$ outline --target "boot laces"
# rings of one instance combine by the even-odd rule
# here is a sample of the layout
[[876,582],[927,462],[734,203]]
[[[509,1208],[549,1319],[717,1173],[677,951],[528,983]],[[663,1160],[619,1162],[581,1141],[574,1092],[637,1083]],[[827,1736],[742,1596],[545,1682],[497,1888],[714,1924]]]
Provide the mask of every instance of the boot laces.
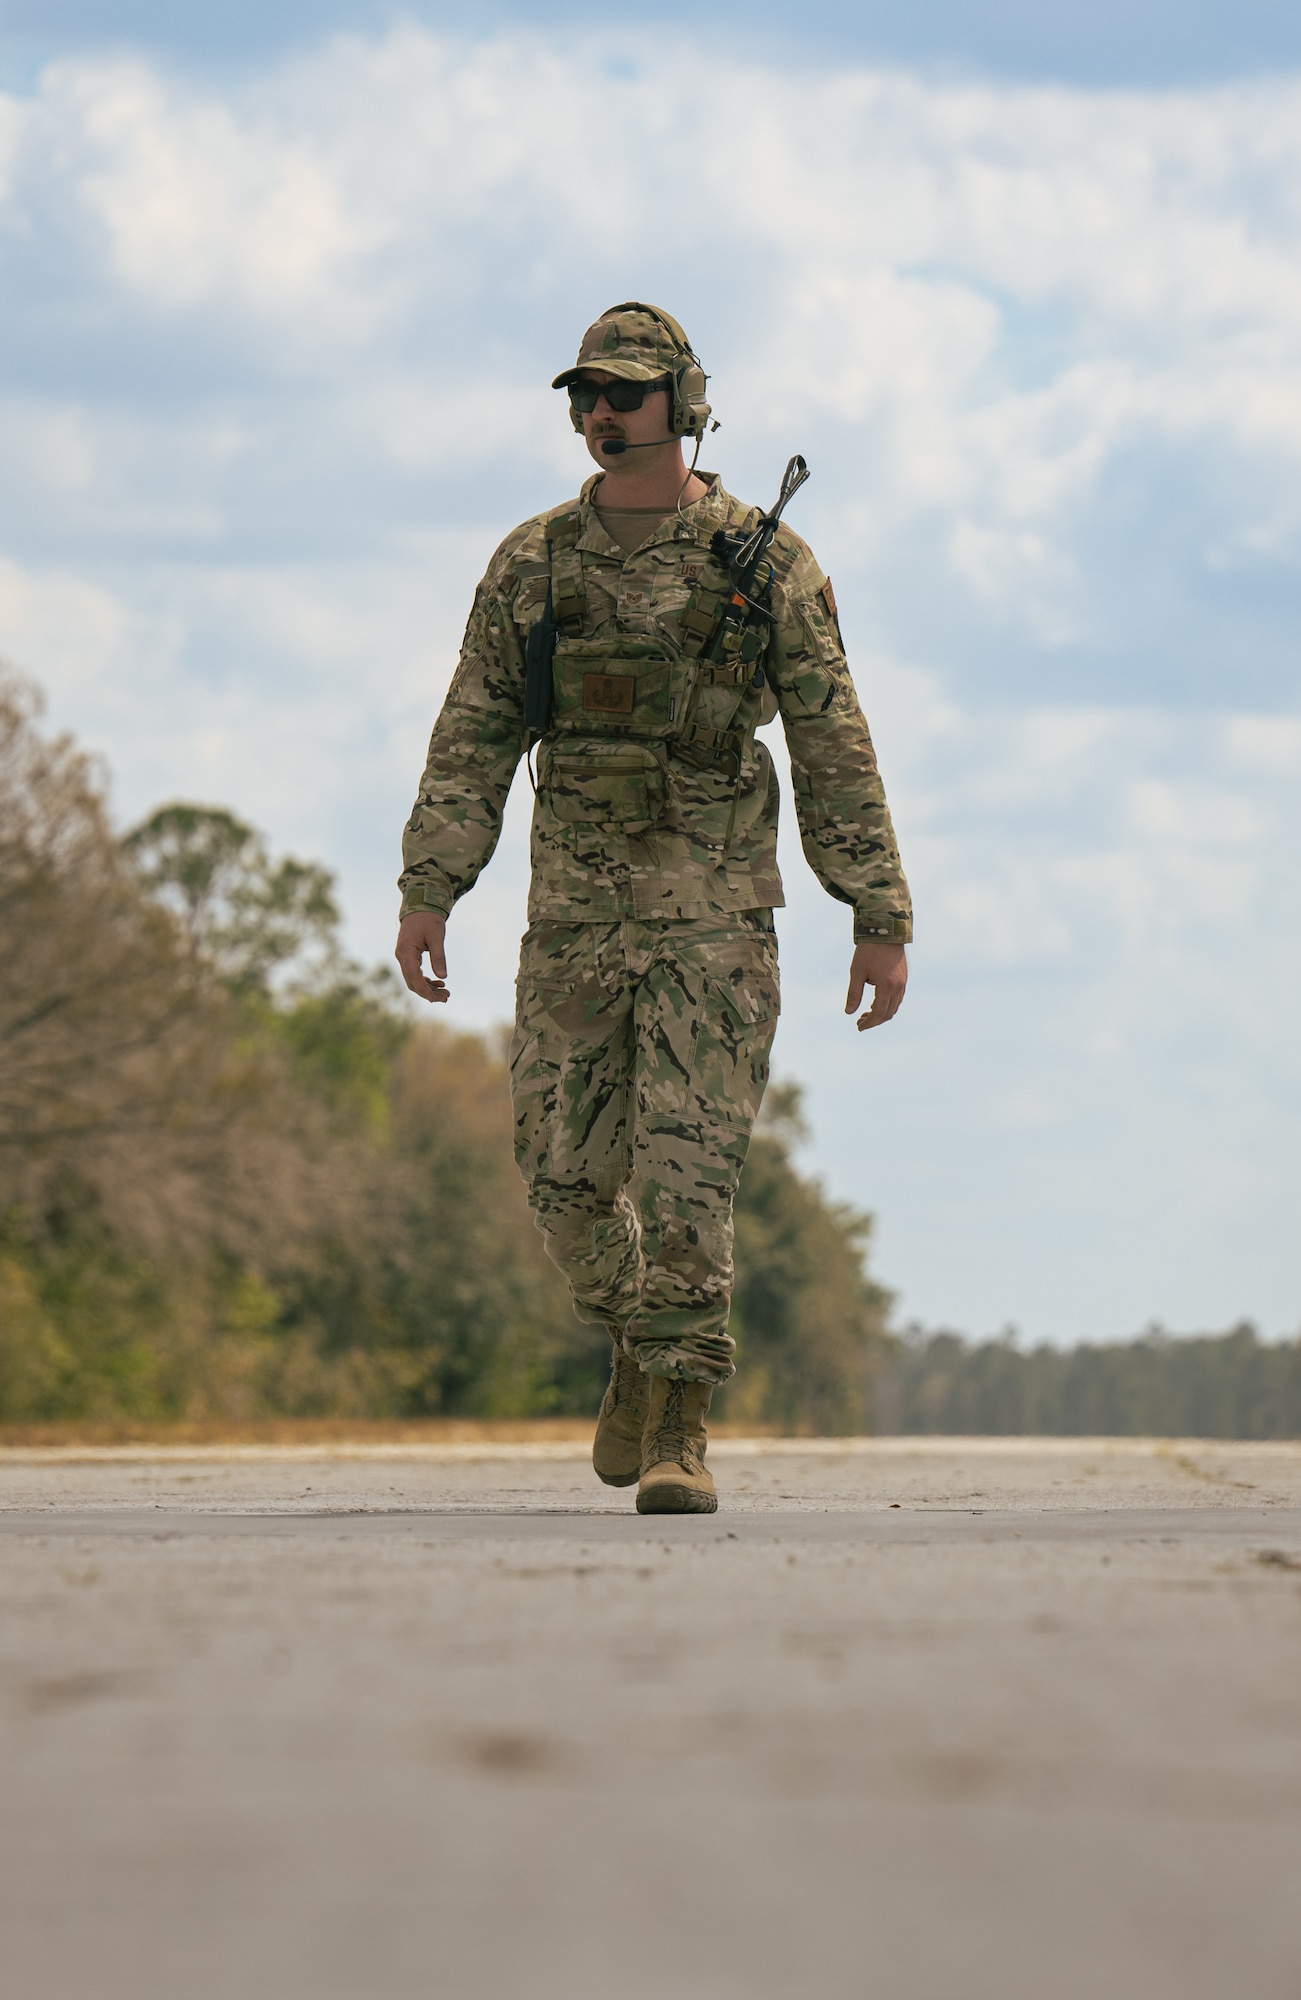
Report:
[[682,1380],[674,1378],[669,1381],[663,1414],[657,1427],[655,1438],[655,1462],[680,1463],[685,1469],[702,1470],[703,1462],[698,1440],[688,1425],[685,1408],[687,1385]]
[[641,1371],[638,1365],[625,1351],[621,1341],[615,1341],[612,1377],[613,1402],[616,1408],[629,1406],[634,1402],[640,1383]]

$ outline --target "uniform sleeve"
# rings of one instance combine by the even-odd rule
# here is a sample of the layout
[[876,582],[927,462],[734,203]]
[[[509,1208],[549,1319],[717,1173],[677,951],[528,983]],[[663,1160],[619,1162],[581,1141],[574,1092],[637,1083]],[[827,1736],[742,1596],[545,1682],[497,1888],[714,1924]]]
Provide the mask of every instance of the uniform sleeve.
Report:
[[459,898],[468,892],[493,854],[500,835],[503,811],[522,748],[524,673],[523,645],[512,613],[516,578],[509,557],[524,531],[519,531],[499,549],[475,595],[455,675],[433,730],[418,796],[403,833],[402,914],[425,909],[448,915]]
[[776,621],[769,657],[789,752],[803,853],[831,897],[854,907],[854,940],[882,937],[905,942],[912,937],[911,900],[871,739],[846,662],[829,584],[806,546],[784,533],[773,553],[778,556],[773,605]]

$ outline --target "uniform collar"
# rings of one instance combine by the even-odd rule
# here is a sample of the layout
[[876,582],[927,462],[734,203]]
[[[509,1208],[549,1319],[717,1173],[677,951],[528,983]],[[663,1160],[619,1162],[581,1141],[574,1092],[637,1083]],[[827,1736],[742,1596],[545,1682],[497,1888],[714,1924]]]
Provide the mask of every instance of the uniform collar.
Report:
[[[718,474],[698,469],[696,476],[705,482],[708,491],[677,515],[669,515],[643,547],[690,541],[707,547],[715,530],[728,523],[737,503],[725,492]],[[595,472],[584,484],[579,495],[581,524],[577,547],[601,554],[615,553],[623,561],[625,553],[600,524],[593,502],[603,475]]]

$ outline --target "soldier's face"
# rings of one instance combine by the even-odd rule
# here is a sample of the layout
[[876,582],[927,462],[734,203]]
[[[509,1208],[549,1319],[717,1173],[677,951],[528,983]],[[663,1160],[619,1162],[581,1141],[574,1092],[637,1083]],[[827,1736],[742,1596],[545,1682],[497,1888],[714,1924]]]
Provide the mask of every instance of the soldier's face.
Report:
[[[662,441],[667,451],[680,450],[680,441],[669,431],[669,394],[666,388],[648,390],[639,409],[625,412],[614,411],[603,396],[598,398],[595,409],[582,417],[585,441],[590,455],[605,471],[642,470],[658,462],[658,454],[641,451],[634,456],[605,457],[600,450],[601,439],[617,437],[632,445]],[[607,371],[584,368],[582,379],[594,385],[619,379]]]

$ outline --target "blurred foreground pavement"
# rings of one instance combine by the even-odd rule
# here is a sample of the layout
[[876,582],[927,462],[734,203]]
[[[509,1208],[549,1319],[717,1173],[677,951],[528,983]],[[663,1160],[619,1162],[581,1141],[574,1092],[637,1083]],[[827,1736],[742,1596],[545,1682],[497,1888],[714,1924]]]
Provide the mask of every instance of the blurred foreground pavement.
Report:
[[723,1509],[715,1518],[643,1520],[593,1480],[581,1445],[0,1452],[0,1985],[22,2000],[842,2000],[1298,2000],[1301,1984],[1301,1445],[912,1439],[712,1446]]

